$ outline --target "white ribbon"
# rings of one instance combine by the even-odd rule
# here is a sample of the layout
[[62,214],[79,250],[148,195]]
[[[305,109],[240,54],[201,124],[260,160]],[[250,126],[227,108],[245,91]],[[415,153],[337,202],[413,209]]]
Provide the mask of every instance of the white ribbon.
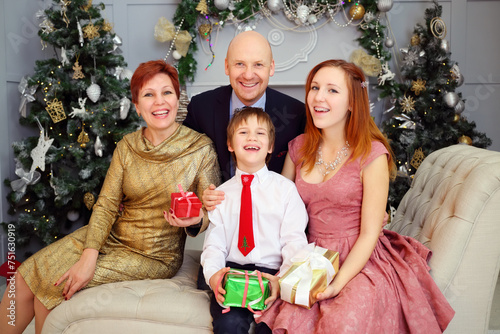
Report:
[[[327,285],[331,282],[335,274],[335,270],[332,263],[323,255],[329,250],[311,243],[292,258],[291,261],[293,264],[302,263],[292,272],[282,279],[280,286],[282,299],[288,302],[309,307],[309,296],[314,270],[326,270],[327,276]],[[291,301],[293,288],[296,285],[295,300]]]
[[21,178],[11,182],[11,186],[13,190],[13,191],[23,193],[27,190],[26,189],[27,185],[31,185],[35,184],[40,180],[41,174],[37,171],[30,172],[26,172],[22,167],[20,163],[19,162],[16,166],[15,174]]
[[18,86],[18,89],[21,94],[21,100],[19,108],[19,112],[23,118],[27,116],[26,111],[26,104],[35,100],[35,98],[33,94],[35,93],[38,87],[38,85],[29,86],[28,83],[28,79],[25,75],[21,80]]

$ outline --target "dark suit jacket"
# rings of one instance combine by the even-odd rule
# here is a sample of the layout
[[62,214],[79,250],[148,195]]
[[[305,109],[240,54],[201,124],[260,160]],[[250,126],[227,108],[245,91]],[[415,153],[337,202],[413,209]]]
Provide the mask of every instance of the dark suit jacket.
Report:
[[[227,126],[229,122],[229,113],[232,88],[228,85],[211,90],[197,95],[192,98],[187,108],[188,112],[183,124],[188,127],[196,131],[206,134],[215,144],[222,175],[223,182],[231,178],[230,173],[230,161],[231,157],[227,147]],[[303,132],[305,124],[305,108],[303,103],[296,99],[267,87],[266,94],[266,100],[265,111],[270,115],[276,130],[276,137],[274,149],[268,168],[273,171],[281,173],[288,148],[288,142]]]

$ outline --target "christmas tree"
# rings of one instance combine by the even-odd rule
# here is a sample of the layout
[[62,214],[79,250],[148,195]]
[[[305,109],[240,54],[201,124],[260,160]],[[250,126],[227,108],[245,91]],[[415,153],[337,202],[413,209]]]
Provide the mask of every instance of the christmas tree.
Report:
[[456,62],[450,60],[449,44],[445,38],[446,34],[446,25],[440,17],[442,13],[442,7],[434,0],[434,6],[425,10],[425,25],[417,24],[414,30],[409,47],[401,50],[403,58],[403,63],[401,67],[402,81],[399,85],[401,96],[395,105],[392,118],[384,122],[383,129],[389,140],[395,155],[398,171],[396,179],[391,186],[389,197],[389,205],[396,209],[411,183],[412,176],[416,171],[423,159],[432,152],[444,147],[460,143],[485,148],[491,144],[491,140],[484,134],[476,131],[476,124],[462,116],[465,106],[461,93],[454,92],[456,88],[462,84],[464,79]]
[[139,120],[135,112],[130,112],[130,74],[122,56],[117,54],[121,43],[120,37],[112,32],[112,25],[100,16],[105,4],[93,6],[91,0],[54,1],[48,8],[37,13],[40,23],[39,35],[43,46],[54,50],[54,58],[37,61],[32,77],[23,78],[19,87],[22,94],[20,124],[40,130],[40,134],[12,144],[16,161],[16,174],[20,179],[4,181],[13,190],[7,195],[10,206],[9,213],[16,217],[16,240],[21,246],[35,236],[47,244],[59,239],[65,230],[70,230],[75,221],[86,223],[101,187],[117,142],[126,134],[139,128]]

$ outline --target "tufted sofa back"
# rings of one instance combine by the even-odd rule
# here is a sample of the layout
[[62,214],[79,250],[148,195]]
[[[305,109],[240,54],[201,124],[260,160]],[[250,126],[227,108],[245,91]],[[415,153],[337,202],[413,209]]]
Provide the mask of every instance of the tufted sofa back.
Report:
[[500,153],[465,145],[455,145],[435,151],[425,158],[414,177],[411,187],[402,200],[398,208],[389,228],[401,234],[416,238],[433,252],[429,263],[432,276],[456,312],[455,316],[445,333],[485,333],[488,327],[491,304],[499,272],[500,258]]

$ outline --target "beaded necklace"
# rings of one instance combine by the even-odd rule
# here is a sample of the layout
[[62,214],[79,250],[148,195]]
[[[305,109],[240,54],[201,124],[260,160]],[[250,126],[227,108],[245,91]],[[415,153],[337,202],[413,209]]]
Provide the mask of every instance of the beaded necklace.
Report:
[[350,146],[347,140],[346,143],[337,154],[336,158],[334,161],[326,162],[323,160],[322,153],[322,148],[323,147],[319,146],[317,154],[317,160],[315,163],[319,168],[320,172],[325,176],[336,169],[338,165],[342,162],[343,158],[343,157],[347,157],[349,148]]

